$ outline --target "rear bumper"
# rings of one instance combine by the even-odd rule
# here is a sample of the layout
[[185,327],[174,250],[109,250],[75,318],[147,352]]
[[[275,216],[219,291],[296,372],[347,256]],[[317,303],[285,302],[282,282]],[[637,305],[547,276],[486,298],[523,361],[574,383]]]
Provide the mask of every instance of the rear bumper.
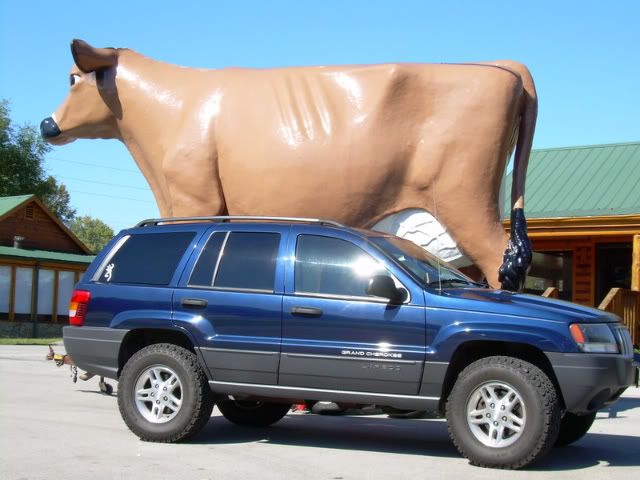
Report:
[[637,368],[633,363],[633,358],[620,355],[575,353],[564,353],[546,352],[550,361],[561,389],[567,411],[574,413],[587,413],[608,406],[617,400],[627,387],[635,384],[637,372]]
[[68,326],[63,328],[63,337],[65,349],[79,368],[91,373],[113,379],[117,379],[118,371],[118,358],[122,341],[129,330],[94,327],[80,327]]

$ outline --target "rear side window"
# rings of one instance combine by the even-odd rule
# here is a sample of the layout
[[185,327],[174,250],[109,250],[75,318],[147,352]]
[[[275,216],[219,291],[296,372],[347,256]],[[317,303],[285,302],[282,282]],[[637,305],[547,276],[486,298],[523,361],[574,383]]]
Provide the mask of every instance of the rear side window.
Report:
[[223,289],[240,290],[274,291],[277,256],[280,240],[280,234],[276,233],[256,232],[231,232],[227,234],[220,232],[212,235],[195,266],[188,284],[194,286],[205,286]]
[[173,233],[161,233],[134,235],[129,236],[106,264],[98,279],[100,282],[120,284],[168,285],[183,254],[195,235],[193,232],[177,232]]

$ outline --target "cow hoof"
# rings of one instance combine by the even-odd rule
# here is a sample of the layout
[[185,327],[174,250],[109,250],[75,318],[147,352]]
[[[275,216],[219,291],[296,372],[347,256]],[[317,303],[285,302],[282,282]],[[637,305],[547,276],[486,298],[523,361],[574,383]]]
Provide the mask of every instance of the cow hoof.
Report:
[[527,234],[527,226],[523,209],[513,209],[511,217],[511,237],[507,248],[503,257],[503,262],[499,270],[499,279],[502,289],[518,292],[523,289],[526,276],[529,270],[532,259],[532,254],[531,243]]

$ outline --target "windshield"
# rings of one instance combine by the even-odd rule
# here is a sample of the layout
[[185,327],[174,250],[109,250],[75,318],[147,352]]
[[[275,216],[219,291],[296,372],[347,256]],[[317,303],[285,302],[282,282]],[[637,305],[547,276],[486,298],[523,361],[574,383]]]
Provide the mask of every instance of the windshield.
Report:
[[369,237],[369,240],[380,248],[406,270],[419,280],[425,287],[436,288],[458,287],[467,285],[484,286],[470,279],[450,265],[429,253],[411,241],[395,237]]

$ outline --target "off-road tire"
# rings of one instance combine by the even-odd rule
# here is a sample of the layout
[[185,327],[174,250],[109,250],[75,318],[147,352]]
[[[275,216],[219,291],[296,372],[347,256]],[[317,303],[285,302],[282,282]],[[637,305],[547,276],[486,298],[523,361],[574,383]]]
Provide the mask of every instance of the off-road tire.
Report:
[[[171,344],[161,343],[148,346],[135,353],[127,362],[121,372],[118,389],[118,403],[121,415],[129,429],[141,439],[150,442],[173,443],[186,440],[197,432],[209,421],[214,405],[214,397],[208,385],[207,378],[194,353],[184,348]],[[176,416],[167,423],[155,424],[145,419],[139,412],[134,399],[136,380],[143,371],[153,365],[164,365],[171,368],[179,378],[182,384],[182,404]]]
[[254,401],[237,401],[229,399],[216,401],[218,408],[224,417],[229,421],[237,425],[245,427],[265,427],[274,424],[283,418],[291,408],[291,404]]
[[596,417],[597,412],[593,412],[586,415],[577,415],[567,412],[561,421],[559,433],[555,445],[557,447],[563,447],[575,442],[584,436],[588,431],[592,425]]
[[[557,392],[553,384],[544,372],[533,364],[517,358],[502,356],[495,356],[481,359],[467,366],[460,374],[447,400],[446,415],[450,437],[462,455],[468,459],[471,464],[483,467],[510,469],[522,468],[542,457],[555,444],[559,429],[561,408]],[[467,403],[475,390],[489,382],[498,382],[510,385],[519,393],[525,408],[527,417],[521,435],[513,444],[503,447],[490,447],[480,442],[471,431],[467,418]]]

